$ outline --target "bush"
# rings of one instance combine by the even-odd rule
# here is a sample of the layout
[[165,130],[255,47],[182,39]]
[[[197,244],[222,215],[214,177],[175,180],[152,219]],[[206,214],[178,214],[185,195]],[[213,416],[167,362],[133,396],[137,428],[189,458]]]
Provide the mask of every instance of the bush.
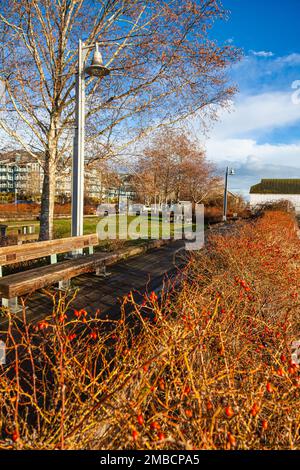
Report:
[[[17,204],[13,203],[7,203],[5,204],[0,204],[0,213],[2,217],[9,219],[16,218],[19,216],[25,216],[40,215],[40,204],[36,203],[21,203]],[[63,204],[55,203],[55,209],[54,211],[55,215],[61,215],[71,216],[71,204],[69,203]],[[86,204],[84,207],[84,211],[85,215],[94,215],[96,212],[96,205],[94,206]]]
[[263,204],[259,204],[253,211],[256,215],[260,216],[265,212],[275,211],[278,212],[284,212],[291,213],[295,214],[295,208],[292,203],[288,200],[283,199],[281,200],[271,202],[267,202]]
[[205,216],[205,223],[211,223],[209,224],[217,223],[221,222],[223,219],[223,210],[217,207],[205,207],[204,218]]
[[205,249],[192,255],[181,275],[181,288],[168,287],[159,300],[154,292],[145,296],[143,303],[137,303],[132,292],[125,298],[120,319],[115,321],[88,315],[86,311],[72,311],[69,302],[76,304],[76,299],[54,298],[53,315],[35,324],[27,324],[25,312],[22,322],[17,322],[10,314],[7,341],[8,365],[2,368],[0,379],[0,421],[2,425],[1,447],[21,449],[237,449],[300,449],[299,422],[300,391],[299,367],[291,358],[291,345],[299,336],[299,242],[294,220],[289,214],[273,211],[254,222],[242,222],[230,233],[212,235]]
[[17,203],[19,204],[11,203],[8,203],[4,204],[0,204],[0,211],[1,217],[5,217],[10,218],[13,216],[24,215],[35,215],[39,214],[40,209],[40,205],[36,203]]

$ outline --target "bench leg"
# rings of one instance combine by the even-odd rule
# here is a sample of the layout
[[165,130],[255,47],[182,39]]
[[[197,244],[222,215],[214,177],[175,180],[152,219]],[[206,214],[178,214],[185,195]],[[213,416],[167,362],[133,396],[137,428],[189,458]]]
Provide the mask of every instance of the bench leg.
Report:
[[74,258],[81,257],[83,254],[83,249],[78,249],[71,252],[71,257]]
[[15,297],[8,299],[6,298],[2,298],[2,307],[8,308],[11,312],[15,314],[19,313],[23,311],[23,309],[22,305],[18,304],[18,298],[16,297]]
[[100,266],[96,268],[95,276],[96,275],[98,277],[106,278],[107,277],[110,275],[111,275],[111,273],[106,271],[106,266],[104,265],[102,266]]
[[70,280],[62,280],[58,282],[58,286],[53,288],[56,291],[62,292],[63,294],[69,292],[71,288],[71,284]]
[[59,281],[58,286],[58,290],[62,291],[66,292],[65,291],[69,290],[71,285],[70,280],[61,280],[63,281]]
[[83,258],[81,257],[85,254],[83,254],[83,250],[78,250],[71,252],[67,253],[67,256],[66,254],[65,259],[69,260],[79,258]]

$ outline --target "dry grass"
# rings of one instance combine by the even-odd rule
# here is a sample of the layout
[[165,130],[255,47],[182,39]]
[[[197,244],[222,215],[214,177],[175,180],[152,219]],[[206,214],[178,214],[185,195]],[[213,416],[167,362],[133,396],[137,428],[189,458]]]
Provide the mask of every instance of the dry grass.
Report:
[[17,323],[11,315],[7,343],[9,361],[0,374],[0,418],[2,426],[1,448],[30,449],[247,449],[300,449],[300,414],[299,368],[291,359],[291,343],[299,338],[299,243],[293,218],[287,214],[275,211],[267,213],[254,223],[244,223],[232,234],[212,236],[207,249],[193,256],[183,273],[182,285],[158,299],[154,293],[146,297],[142,305],[138,305],[131,294],[125,299],[120,320],[114,322],[89,316],[85,311],[68,313],[71,299],[55,298],[52,316],[37,324]]

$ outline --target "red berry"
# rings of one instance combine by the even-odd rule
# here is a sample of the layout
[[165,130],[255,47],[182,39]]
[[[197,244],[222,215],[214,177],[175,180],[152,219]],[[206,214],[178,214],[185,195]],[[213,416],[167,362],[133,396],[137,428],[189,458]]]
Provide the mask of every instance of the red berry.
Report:
[[153,302],[157,301],[158,299],[158,298],[155,292],[153,291],[150,296],[150,300]]
[[90,334],[90,337],[94,340],[98,339],[97,338],[97,333],[94,331],[93,330]]
[[19,434],[17,430],[15,430],[12,435],[12,439],[14,443],[15,442],[19,439]]
[[161,432],[159,432],[158,435],[159,440],[161,441],[165,439],[165,434]]
[[163,391],[165,390],[165,386],[164,381],[165,380],[161,379],[159,381],[159,389]]
[[225,412],[228,417],[232,417],[234,414],[234,412],[231,406],[230,405],[226,407]]
[[209,410],[213,409],[213,403],[210,401],[208,401],[207,404],[207,410]]
[[150,428],[153,430],[159,430],[160,428],[160,426],[158,422],[154,421],[152,423],[151,421]]
[[134,441],[136,441],[138,438],[138,432],[135,430],[133,430],[132,435]]
[[191,409],[187,409],[186,408],[185,413],[188,418],[192,418],[193,414],[193,411]]
[[228,438],[228,440],[232,447],[235,447],[236,445],[236,440],[234,436],[229,432],[227,436]]
[[143,425],[144,424],[144,420],[142,414],[138,415],[137,418],[138,424]]
[[269,381],[266,386],[267,392],[269,393],[273,393],[273,387],[271,383]]
[[38,329],[40,330],[47,329],[49,325],[47,321],[42,321],[38,323]]
[[257,404],[258,403],[254,403],[254,404],[250,412],[251,416],[255,417],[258,414],[259,408]]
[[262,428],[265,430],[267,430],[268,426],[268,421],[267,420],[263,420],[262,423]]

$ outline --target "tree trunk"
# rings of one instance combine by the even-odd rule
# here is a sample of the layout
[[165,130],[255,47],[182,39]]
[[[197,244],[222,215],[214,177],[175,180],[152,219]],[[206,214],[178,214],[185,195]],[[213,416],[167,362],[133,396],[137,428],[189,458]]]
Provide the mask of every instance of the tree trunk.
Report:
[[44,175],[42,197],[41,202],[40,225],[40,233],[39,240],[49,240],[53,239],[53,229],[54,207],[55,200],[56,174],[56,167],[55,163],[51,158],[49,152],[47,152],[46,157]]

